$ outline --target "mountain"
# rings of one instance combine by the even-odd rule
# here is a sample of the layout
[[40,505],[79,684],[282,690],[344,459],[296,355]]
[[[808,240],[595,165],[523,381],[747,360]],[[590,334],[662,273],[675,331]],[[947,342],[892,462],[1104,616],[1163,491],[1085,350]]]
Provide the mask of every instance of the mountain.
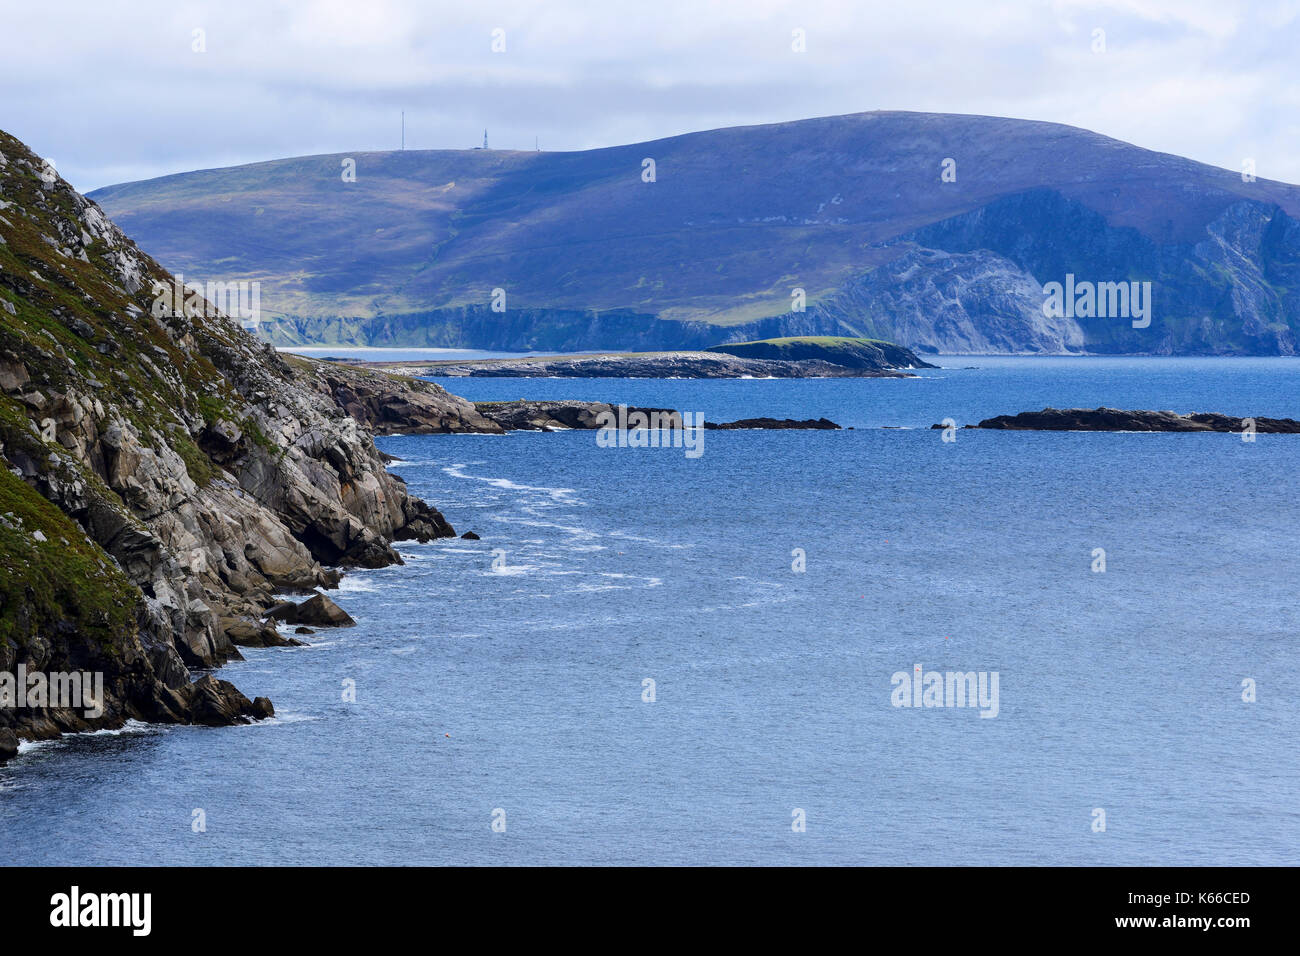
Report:
[[0,762],[14,754],[18,737],[46,738],[68,731],[121,726],[126,719],[219,725],[267,716],[273,706],[203,672],[239,655],[237,644],[261,646],[286,643],[262,618],[279,593],[335,587],[340,567],[400,563],[393,540],[451,536],[451,526],[386,470],[386,459],[346,407],[376,411],[397,401],[417,412],[425,430],[499,430],[465,402],[426,382],[408,396],[400,380],[281,357],[204,303],[200,315],[175,314],[157,293],[174,279],[19,141],[0,131],[0,631],[0,679],[20,673],[102,673],[102,714],[31,699],[0,705]]
[[[687,134],[646,143],[578,152],[402,151],[313,156],[182,174],[101,189],[91,195],[167,267],[202,281],[255,280],[262,282],[263,336],[273,341],[561,350],[693,348],[772,337],[838,335],[878,338],[931,352],[1294,353],[1300,324],[1300,187],[1244,176],[1059,124],[967,115],[877,112]],[[1087,283],[1150,282],[1150,326],[1136,329],[1128,316],[1044,315],[1044,285],[1071,277]],[[504,290],[504,312],[491,310],[495,289]],[[798,311],[793,289],[804,289],[808,306]]]

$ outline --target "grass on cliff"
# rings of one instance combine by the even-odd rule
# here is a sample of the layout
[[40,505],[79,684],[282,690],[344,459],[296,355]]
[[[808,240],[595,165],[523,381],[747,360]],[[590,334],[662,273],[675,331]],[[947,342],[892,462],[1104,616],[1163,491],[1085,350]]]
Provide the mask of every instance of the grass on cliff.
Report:
[[134,633],[138,590],[98,547],[87,541],[81,529],[54,505],[16,476],[0,467],[0,642],[23,647],[35,636],[48,636],[69,624],[82,638],[112,654]]

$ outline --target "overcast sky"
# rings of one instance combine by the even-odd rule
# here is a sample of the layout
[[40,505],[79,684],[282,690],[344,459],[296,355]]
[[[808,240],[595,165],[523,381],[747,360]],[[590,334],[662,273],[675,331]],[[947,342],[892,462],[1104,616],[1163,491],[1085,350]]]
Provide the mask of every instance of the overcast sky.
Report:
[[[225,0],[211,3],[89,0],[0,1],[0,126],[27,142],[79,190],[186,170],[306,154],[396,148],[405,109],[407,148],[462,148],[480,143],[486,126],[493,148],[577,149],[628,143],[697,130],[879,109],[982,113],[1063,122],[1234,170],[1253,157],[1259,175],[1300,184],[1300,0],[1016,0],[899,0],[887,3],[670,0],[571,0],[537,3],[472,0]],[[493,30],[504,31],[504,52],[493,52]],[[793,50],[795,30],[804,31],[806,52]]]

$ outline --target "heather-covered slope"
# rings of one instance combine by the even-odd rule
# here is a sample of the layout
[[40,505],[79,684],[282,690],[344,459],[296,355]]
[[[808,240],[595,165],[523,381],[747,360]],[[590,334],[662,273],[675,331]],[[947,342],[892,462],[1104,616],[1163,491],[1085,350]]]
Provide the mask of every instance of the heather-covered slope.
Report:
[[[1292,353],[1300,308],[1291,292],[1300,260],[1300,189],[1148,150],[1064,125],[980,116],[879,112],[695,133],[641,144],[580,152],[414,151],[302,157],[108,187],[93,195],[167,266],[202,279],[262,279],[264,308],[279,318],[262,328],[271,340],[532,349],[688,349],[777,336],[840,335],[880,338],[913,348],[965,352]],[[1153,323],[1138,331],[1121,320],[1079,321],[1042,315],[1042,285],[1068,273],[1093,282],[1144,280],[1155,284]],[[808,310],[790,311],[795,287],[807,292]],[[488,308],[495,288],[506,290],[505,313]],[[346,158],[356,162],[356,182],[341,181]],[[654,159],[655,182],[642,181],[644,159]],[[941,180],[947,159],[955,161],[955,181]]]
[[[79,195],[15,138],[0,135],[0,465],[0,672],[86,670],[105,673],[105,714],[88,722],[80,711],[63,708],[0,707],[0,760],[12,750],[13,732],[37,738],[87,726],[118,726],[126,719],[224,723],[269,713],[268,702],[251,702],[227,683],[208,678],[192,683],[192,669],[214,667],[237,654],[235,640],[261,645],[269,636],[260,618],[276,591],[335,585],[340,565],[378,566],[399,561],[392,539],[452,534],[442,515],[407,495],[402,481],[389,473],[367,430],[346,414],[323,380],[296,369],[223,316],[155,316],[153,283],[172,280],[90,201]],[[449,420],[471,406],[437,390],[428,400],[446,403]]]

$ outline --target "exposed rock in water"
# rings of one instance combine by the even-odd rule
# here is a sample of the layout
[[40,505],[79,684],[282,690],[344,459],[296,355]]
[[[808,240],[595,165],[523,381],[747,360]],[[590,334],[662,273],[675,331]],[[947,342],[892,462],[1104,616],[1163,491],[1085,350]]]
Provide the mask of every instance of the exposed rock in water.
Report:
[[461,538],[465,540],[481,540],[479,535],[472,531],[468,531],[461,535]]
[[301,603],[284,602],[273,607],[266,613],[269,620],[282,621],[288,624],[298,624],[319,627],[351,627],[356,625],[356,621],[325,595],[319,593]]
[[769,429],[780,430],[784,429],[797,430],[839,430],[841,426],[825,418],[801,420],[768,418],[762,417],[723,423],[705,422],[705,430]]
[[265,647],[298,646],[301,642],[281,636],[274,626],[248,618],[235,620],[227,619],[222,622],[227,635],[235,645],[243,647]]
[[[522,400],[518,401],[476,403],[476,409],[508,430],[595,430],[611,420],[601,416],[612,415],[614,421],[633,421],[635,416],[643,416],[648,427],[683,428],[682,413],[671,409],[611,405],[606,403],[571,400],[539,401]],[[746,429],[840,429],[838,425],[824,418],[803,420],[779,419],[760,417],[725,423],[704,422],[704,428],[711,430]]]
[[[693,378],[912,377],[909,373],[888,368],[848,367],[816,358],[796,361],[761,358],[744,358],[720,352],[700,351],[625,353],[547,358],[501,359],[438,363],[387,363],[371,366],[406,375],[470,377]],[[913,356],[913,367],[926,367],[926,363]]]
[[[601,416],[607,413],[617,416],[619,407],[606,403],[571,400],[534,401],[521,400],[515,401],[474,403],[477,410],[505,430],[538,430],[597,429],[601,427]],[[651,415],[664,416],[677,416],[675,420],[680,424],[678,413],[669,409],[628,407],[627,414],[644,413],[649,421]]]
[[[264,708],[257,707],[229,682],[220,680],[210,675],[206,675],[185,688],[185,696],[189,703],[189,713],[194,723],[212,726],[221,726],[240,723],[250,723],[252,718],[262,719]],[[270,701],[265,698],[258,698],[269,706]]]
[[[1026,412],[1015,415],[990,418],[968,428],[1014,430],[1169,432],[1244,432],[1253,423],[1254,432],[1300,434],[1300,421],[1289,419],[1257,418],[1242,418],[1213,413],[1180,414],[1170,411],[1120,410],[1103,407],[1095,409],[1057,409],[1048,407],[1038,412]],[[933,425],[936,430],[945,426]]]
[[[174,280],[20,142],[0,132],[0,204],[0,465],[0,672],[98,672],[104,677],[103,714],[88,718],[81,708],[0,708],[0,729],[27,739],[121,725],[127,720],[228,724],[270,712],[211,676],[194,683],[191,668],[211,668],[240,656],[235,642],[261,647],[276,641],[259,622],[277,592],[335,587],[341,566],[376,567],[400,562],[393,540],[454,535],[442,514],[410,495],[375,447],[370,432],[342,407],[351,406],[381,425],[397,406],[382,379],[347,375],[308,360],[286,361],[189,288],[176,304]],[[409,402],[423,426],[491,428],[467,406],[433,386]]]

